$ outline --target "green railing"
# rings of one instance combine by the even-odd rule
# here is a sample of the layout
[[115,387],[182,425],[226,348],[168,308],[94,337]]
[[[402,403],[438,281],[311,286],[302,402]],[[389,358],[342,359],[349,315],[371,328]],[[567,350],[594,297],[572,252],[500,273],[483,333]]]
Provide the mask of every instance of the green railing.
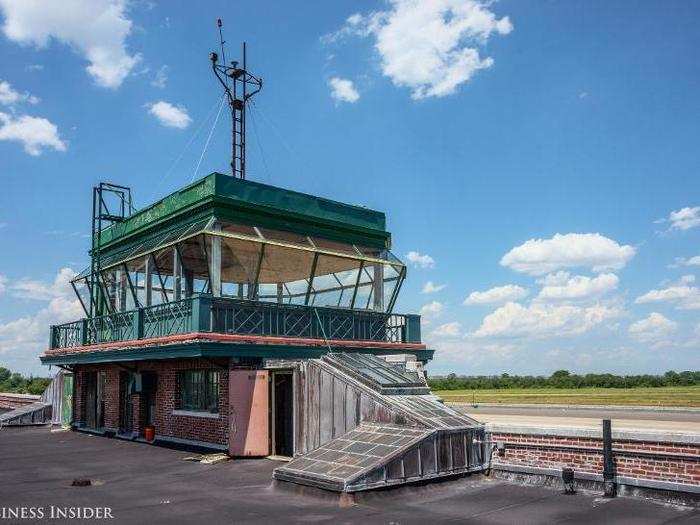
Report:
[[420,315],[389,314],[367,311],[297,305],[286,305],[229,298],[215,298],[206,293],[186,299],[82,320],[51,327],[50,348],[67,348],[95,344],[153,338],[177,334],[199,332],[339,340],[348,340],[402,343],[417,343],[421,342],[420,329]]

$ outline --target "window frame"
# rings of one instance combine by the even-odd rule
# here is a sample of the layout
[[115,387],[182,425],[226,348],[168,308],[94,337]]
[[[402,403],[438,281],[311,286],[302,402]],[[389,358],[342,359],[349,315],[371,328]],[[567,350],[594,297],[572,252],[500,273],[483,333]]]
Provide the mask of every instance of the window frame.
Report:
[[[220,393],[221,395],[220,382],[221,376],[219,371],[214,369],[186,369],[177,371],[178,400],[177,407],[178,411],[208,414],[219,414],[220,406]],[[201,373],[201,378],[195,377]]]

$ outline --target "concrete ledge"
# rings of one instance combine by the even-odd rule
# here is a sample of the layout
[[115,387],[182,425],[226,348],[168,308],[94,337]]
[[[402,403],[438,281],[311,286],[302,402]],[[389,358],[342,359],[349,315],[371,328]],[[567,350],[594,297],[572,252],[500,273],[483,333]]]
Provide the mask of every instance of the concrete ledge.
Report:
[[220,414],[200,411],[178,410],[172,410],[171,412],[172,416],[189,417],[199,418],[216,419],[220,419]]
[[[667,481],[643,479],[632,478],[624,476],[616,476],[616,481],[619,485],[623,485],[669,491],[700,495],[700,485],[694,485]],[[500,471],[554,477],[561,480],[561,469],[545,468],[526,465],[504,464],[494,463],[491,469]],[[587,472],[580,472],[575,470],[574,477],[577,480],[597,482],[603,483],[603,475]]]
[[160,443],[170,444],[209,449],[227,452],[229,446],[220,444],[174,437],[156,435],[155,439],[153,443],[157,445]]
[[[535,435],[602,439],[602,430],[590,428],[560,427],[551,427],[547,428],[531,426],[498,424],[494,423],[486,423],[485,428],[488,433]],[[692,433],[670,432],[663,431],[651,432],[636,430],[612,430],[612,436],[614,440],[620,440],[646,442],[658,442],[695,445],[700,445],[700,434]]]

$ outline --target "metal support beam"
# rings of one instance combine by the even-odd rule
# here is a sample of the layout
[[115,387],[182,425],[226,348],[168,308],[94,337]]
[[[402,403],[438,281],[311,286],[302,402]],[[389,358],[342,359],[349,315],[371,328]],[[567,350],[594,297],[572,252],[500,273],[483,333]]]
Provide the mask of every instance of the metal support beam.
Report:
[[182,298],[182,263],[179,249],[176,243],[173,248],[173,301],[180,301]]
[[277,303],[282,305],[283,301],[283,294],[284,290],[283,283],[277,283],[276,290],[277,288]]
[[124,271],[127,266],[123,265],[115,270],[115,282],[117,295],[116,296],[117,311],[124,311],[128,310],[126,302],[128,284],[127,283],[127,275],[128,271]]
[[129,289],[131,293],[132,299],[134,303],[134,308],[139,308],[141,307],[135,287],[131,278],[130,273],[126,264],[122,264],[122,269],[126,277],[126,281]]
[[374,282],[373,283],[373,309],[380,312],[384,310],[384,265],[379,263],[373,263]]
[[152,306],[152,270],[151,253],[145,257],[144,266],[144,282],[145,302],[145,306]]
[[[221,237],[217,235],[208,236],[211,240],[210,262],[209,266],[210,286],[212,296],[216,297],[220,297],[222,292],[221,267]],[[213,225],[213,232],[221,232],[221,224],[217,223]]]
[[399,275],[398,280],[388,306],[387,305],[386,313],[390,313],[392,312],[400,290],[403,283],[405,279],[406,273],[406,267],[402,267]]
[[71,280],[71,285],[80,303],[82,308],[88,318],[90,315],[90,313],[85,304],[76,287],[74,282],[72,281]]
[[352,296],[350,305],[350,309],[353,309],[355,304],[356,296],[357,298],[357,293],[361,279],[362,274],[364,267],[364,260],[361,260],[360,263],[360,267],[359,267],[356,281]]
[[312,289],[313,281],[315,275],[319,254],[316,252],[313,259],[311,270],[309,278],[309,282],[305,298],[305,302],[304,304],[308,306],[311,293]]
[[265,244],[261,244],[259,255],[256,268],[255,275],[253,282],[249,286],[248,295],[248,299],[253,299],[257,296],[258,284],[261,268],[263,262],[265,250]]
[[155,257],[152,252],[150,255],[154,270],[155,270],[159,280],[160,284],[160,289],[163,302],[170,302],[167,294],[166,289],[165,283],[163,279],[162,273],[159,268]]

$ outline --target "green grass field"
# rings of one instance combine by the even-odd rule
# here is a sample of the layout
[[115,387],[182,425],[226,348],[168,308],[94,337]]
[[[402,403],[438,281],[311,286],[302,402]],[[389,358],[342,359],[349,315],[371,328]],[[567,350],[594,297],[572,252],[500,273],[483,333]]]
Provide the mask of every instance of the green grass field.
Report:
[[563,389],[501,389],[479,390],[452,390],[434,391],[440,396],[447,402],[482,403],[525,404],[559,404],[582,405],[634,405],[657,406],[700,407],[700,386],[681,387],[635,388],[623,389],[601,388]]

